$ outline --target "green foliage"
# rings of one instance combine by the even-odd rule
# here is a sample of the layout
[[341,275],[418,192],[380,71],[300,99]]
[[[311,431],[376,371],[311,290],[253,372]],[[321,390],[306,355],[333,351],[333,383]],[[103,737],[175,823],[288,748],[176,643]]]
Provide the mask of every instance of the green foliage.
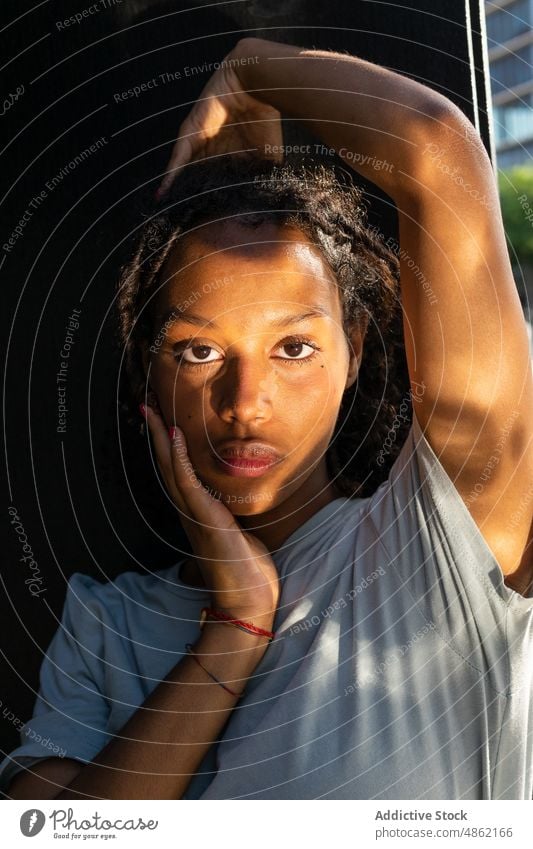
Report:
[[514,266],[526,264],[533,267],[533,167],[527,166],[518,166],[507,170],[499,170],[499,187],[503,221],[508,243],[511,261]]

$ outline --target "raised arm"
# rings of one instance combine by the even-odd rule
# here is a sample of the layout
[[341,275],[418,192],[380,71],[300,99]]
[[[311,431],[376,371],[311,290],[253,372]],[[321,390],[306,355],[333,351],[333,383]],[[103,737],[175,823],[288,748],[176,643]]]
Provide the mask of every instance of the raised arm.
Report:
[[[467,118],[449,100],[424,85],[359,58],[247,38],[235,47],[201,94],[201,100],[184,123],[170,163],[171,170],[215,148],[217,135],[230,135],[237,122],[248,123],[249,143],[261,124],[271,149],[257,146],[259,154],[275,154],[270,140],[278,112],[301,121],[329,147],[334,147],[347,164],[388,193],[398,208],[400,245],[395,247],[400,263],[406,351],[411,381],[426,388],[415,411],[425,435],[456,487],[508,579],[509,585],[524,593],[533,573],[527,550],[533,515],[533,453],[531,446],[533,423],[533,386],[526,328],[509,261],[494,172],[481,140]],[[245,100],[235,101],[239,87],[251,101],[264,105],[264,113],[246,108]]]

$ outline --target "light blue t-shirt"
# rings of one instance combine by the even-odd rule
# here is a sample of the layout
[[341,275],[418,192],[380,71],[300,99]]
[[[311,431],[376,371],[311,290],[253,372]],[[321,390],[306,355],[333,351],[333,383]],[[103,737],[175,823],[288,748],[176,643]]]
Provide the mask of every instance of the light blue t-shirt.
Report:
[[[527,599],[505,586],[502,571],[459,495],[421,431],[416,419],[386,482],[369,499],[334,499],[299,527],[274,556],[283,587],[274,625],[276,636],[256,668],[218,743],[214,743],[190,784],[185,799],[533,799],[533,590]],[[208,598],[203,591],[184,584],[178,578],[178,565],[152,574],[125,573],[105,585],[77,572],[70,579],[61,623],[43,661],[34,715],[21,732],[22,744],[0,764],[0,786],[4,791],[16,771],[51,755],[52,744],[83,763],[90,762],[180,659],[186,642],[194,642],[199,634],[199,615]]]

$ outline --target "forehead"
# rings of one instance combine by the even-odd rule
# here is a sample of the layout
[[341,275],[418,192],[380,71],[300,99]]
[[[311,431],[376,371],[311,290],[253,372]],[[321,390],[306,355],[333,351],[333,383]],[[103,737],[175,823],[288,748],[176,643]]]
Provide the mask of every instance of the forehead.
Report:
[[156,300],[156,314],[159,318],[172,307],[178,307],[177,313],[188,310],[188,305],[194,303],[194,311],[206,315],[212,311],[240,314],[252,311],[259,315],[263,311],[280,313],[289,311],[297,304],[319,306],[337,319],[340,313],[340,303],[335,277],[319,250],[302,231],[294,227],[276,225],[268,222],[252,227],[235,222],[206,225],[193,233],[187,235],[166,261],[160,276],[162,286]]

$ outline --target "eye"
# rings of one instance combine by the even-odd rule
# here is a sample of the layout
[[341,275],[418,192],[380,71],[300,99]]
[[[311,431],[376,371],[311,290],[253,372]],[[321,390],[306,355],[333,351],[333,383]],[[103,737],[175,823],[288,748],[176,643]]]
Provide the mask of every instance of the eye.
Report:
[[[285,349],[289,349],[290,353],[290,357],[279,357],[279,359],[301,363],[312,359],[320,348],[308,339],[299,337],[291,337],[291,338],[282,342],[278,348]],[[310,354],[305,351],[304,348],[311,348],[311,353]]]
[[177,361],[181,361],[185,365],[197,365],[210,364],[217,361],[216,359],[210,358],[209,352],[215,354],[219,353],[215,349],[208,345],[190,345],[180,350],[174,352],[174,357]]
[[[201,344],[192,345],[190,344],[174,350],[173,357],[183,368],[207,365],[220,361],[222,357],[216,355],[221,353],[209,345]],[[283,349],[290,351],[288,356],[275,357],[286,363],[296,363],[301,365],[312,360],[321,349],[309,339],[301,337],[290,337],[279,344],[276,350]],[[310,355],[304,348],[311,349]]]

